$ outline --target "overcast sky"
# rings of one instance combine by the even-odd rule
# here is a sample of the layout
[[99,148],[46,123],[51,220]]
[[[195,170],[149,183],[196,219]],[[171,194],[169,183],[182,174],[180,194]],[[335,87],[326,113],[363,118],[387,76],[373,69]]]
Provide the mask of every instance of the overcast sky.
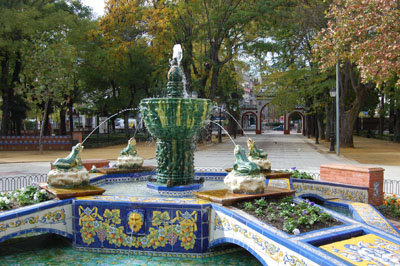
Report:
[[102,16],[104,13],[104,0],[82,0],[82,2],[83,4],[92,8],[96,16]]

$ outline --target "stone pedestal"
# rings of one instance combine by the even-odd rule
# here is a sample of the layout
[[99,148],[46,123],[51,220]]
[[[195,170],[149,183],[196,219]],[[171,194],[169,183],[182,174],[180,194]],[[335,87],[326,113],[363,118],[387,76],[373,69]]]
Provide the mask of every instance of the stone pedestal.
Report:
[[117,159],[117,168],[124,169],[135,169],[140,168],[143,164],[143,158],[142,158],[138,156],[119,156]]
[[267,171],[265,172],[271,171],[271,162],[269,160],[260,158],[254,158],[250,156],[249,155],[248,160],[255,163],[259,167],[261,171]]
[[71,188],[89,184],[89,175],[88,171],[84,168],[80,169],[69,169],[68,171],[56,169],[51,170],[48,174],[48,183],[49,185],[54,187]]
[[380,167],[369,167],[356,165],[344,164],[327,164],[320,166],[320,175],[321,181],[331,182],[363,187],[368,187],[368,203],[375,206],[383,205],[383,185],[384,169]]
[[228,190],[232,193],[251,194],[255,194],[264,193],[265,189],[266,189],[265,176],[261,173],[254,175],[245,175],[241,174],[234,170],[225,177],[224,182],[228,188]]

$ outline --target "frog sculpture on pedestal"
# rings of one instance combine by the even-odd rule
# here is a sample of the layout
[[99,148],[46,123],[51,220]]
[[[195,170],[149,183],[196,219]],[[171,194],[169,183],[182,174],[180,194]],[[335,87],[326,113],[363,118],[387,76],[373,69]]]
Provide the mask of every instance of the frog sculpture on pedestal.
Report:
[[263,150],[262,149],[258,149],[254,141],[250,138],[247,141],[249,152],[248,160],[257,164],[261,171],[264,172],[271,172],[271,163],[267,158],[268,154]]
[[52,165],[54,169],[48,173],[48,183],[50,186],[57,187],[69,188],[88,185],[89,183],[89,174],[87,170],[82,166],[82,161],[80,155],[84,147],[81,143],[79,143],[72,147],[72,151],[67,157],[63,158],[58,158]]
[[117,160],[117,167],[121,169],[135,169],[140,168],[143,164],[143,158],[138,155],[136,148],[136,142],[135,138],[131,137],[133,138],[129,139],[128,144],[120,153],[120,155]]
[[232,171],[225,177],[224,182],[227,186],[229,191],[233,193],[248,194],[257,194],[262,193],[266,190],[265,177],[260,171],[260,167],[255,163],[248,160],[245,151],[240,145],[236,145],[234,150],[235,160],[234,166]]

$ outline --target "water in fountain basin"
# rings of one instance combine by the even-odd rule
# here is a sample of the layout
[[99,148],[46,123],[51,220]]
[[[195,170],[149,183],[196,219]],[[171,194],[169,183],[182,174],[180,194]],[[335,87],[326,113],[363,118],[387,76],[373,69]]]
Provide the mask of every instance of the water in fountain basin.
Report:
[[[127,182],[117,182],[119,183],[112,182],[99,185],[107,191],[102,195],[121,196],[131,196],[133,195],[139,197],[146,197],[153,196],[157,195],[157,197],[172,197],[170,196],[163,196],[156,193],[152,190],[147,188],[147,181],[131,181]],[[211,189],[215,190],[216,189],[226,189],[225,184],[221,181],[207,180],[203,183],[203,187],[199,191],[206,191]],[[194,198],[194,195],[185,195],[185,198]],[[181,195],[176,197],[182,197]]]

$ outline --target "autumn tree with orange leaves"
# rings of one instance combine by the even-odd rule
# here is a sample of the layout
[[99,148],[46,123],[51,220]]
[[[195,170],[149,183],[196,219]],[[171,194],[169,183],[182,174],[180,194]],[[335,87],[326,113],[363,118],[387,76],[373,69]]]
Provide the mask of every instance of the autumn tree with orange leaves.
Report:
[[381,87],[388,83],[394,84],[398,89],[400,85],[400,17],[399,0],[334,0],[327,15],[329,20],[328,26],[319,33],[314,44],[314,55],[316,60],[320,65],[321,69],[326,70],[335,66],[338,61],[340,65],[340,114],[341,118],[340,125],[340,141],[343,146],[353,146],[353,131],[355,122],[366,96],[367,91],[377,86]]

